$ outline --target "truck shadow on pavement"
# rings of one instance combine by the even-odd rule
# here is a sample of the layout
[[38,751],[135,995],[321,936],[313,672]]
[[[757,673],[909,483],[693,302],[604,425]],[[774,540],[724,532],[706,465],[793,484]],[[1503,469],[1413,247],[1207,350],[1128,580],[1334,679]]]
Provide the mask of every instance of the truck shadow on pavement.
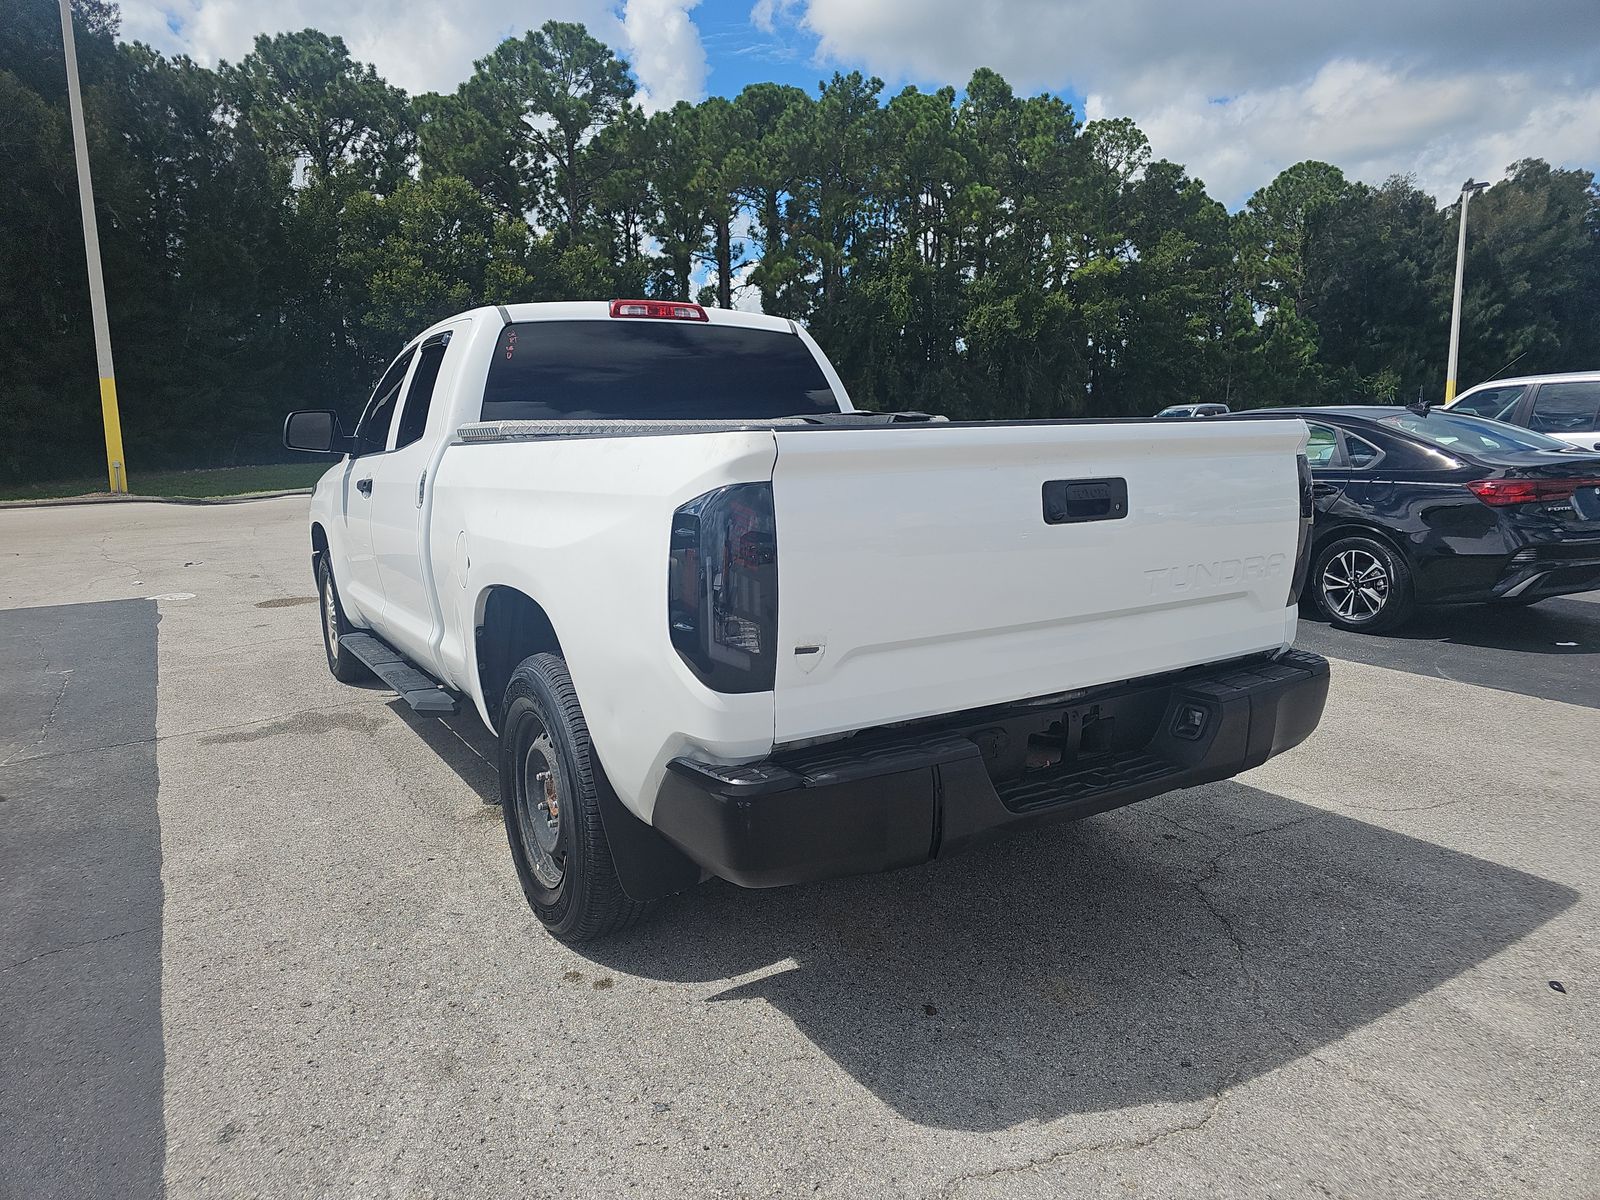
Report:
[[634,931],[578,949],[616,971],[659,980],[701,985],[761,973],[707,997],[710,1004],[763,1000],[782,1012],[831,1060],[906,1118],[930,1127],[990,1131],[1029,1121],[1165,1101],[1195,1101],[1290,1062],[1384,1015],[1508,947],[1572,904],[1577,893],[1554,882],[1230,781],[893,874],[758,893],[713,882],[666,902]]

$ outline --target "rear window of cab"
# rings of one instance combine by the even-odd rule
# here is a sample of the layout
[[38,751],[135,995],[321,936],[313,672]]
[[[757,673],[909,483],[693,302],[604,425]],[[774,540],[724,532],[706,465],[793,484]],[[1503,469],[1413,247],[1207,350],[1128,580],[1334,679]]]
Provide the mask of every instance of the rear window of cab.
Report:
[[837,412],[840,407],[818,362],[801,338],[789,332],[692,322],[601,319],[513,323],[502,329],[486,381],[480,420],[753,420]]

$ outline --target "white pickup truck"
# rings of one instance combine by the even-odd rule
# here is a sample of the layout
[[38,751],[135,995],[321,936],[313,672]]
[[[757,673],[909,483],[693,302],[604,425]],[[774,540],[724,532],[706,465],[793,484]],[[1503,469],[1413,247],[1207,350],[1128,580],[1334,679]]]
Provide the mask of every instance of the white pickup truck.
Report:
[[787,320],[655,300],[482,307],[441,322],[411,341],[385,372],[352,433],[330,412],[291,413],[283,436],[291,449],[344,455],[318,482],[310,507],[310,541],[329,667],[344,682],[375,673],[422,712],[452,712],[463,697],[498,737],[501,796],[512,857],[530,905],[555,936],[574,941],[620,929],[650,901],[712,875],[755,888],[900,867],[946,856],[998,832],[1096,813],[1174,789],[1229,777],[1303,741],[1320,721],[1327,689],[1327,662],[1292,649],[1312,511],[1303,422],[1027,421],[976,423],[855,411],[837,374],[804,329]]

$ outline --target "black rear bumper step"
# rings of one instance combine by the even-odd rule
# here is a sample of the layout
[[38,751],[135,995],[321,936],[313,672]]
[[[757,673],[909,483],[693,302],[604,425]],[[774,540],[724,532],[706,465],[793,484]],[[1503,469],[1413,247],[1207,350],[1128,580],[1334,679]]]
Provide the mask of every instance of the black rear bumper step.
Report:
[[743,887],[765,887],[899,867],[947,856],[1003,832],[1088,816],[1166,792],[1231,777],[1299,744],[1315,729],[1324,708],[1330,674],[1325,658],[1292,650],[1269,658],[1197,668],[1046,705],[1027,702],[774,756],[754,763],[724,765],[680,757],[670,760],[651,821],[667,839],[708,871]]
[[398,651],[374,634],[363,632],[351,632],[339,636],[339,648],[352,654],[419,713],[438,716],[456,714],[460,709],[458,695],[412,664]]
[[1104,795],[1156,785],[1171,777],[1176,782],[1186,769],[1183,764],[1137,750],[1109,756],[1065,771],[1036,774],[996,785],[996,791],[1005,807],[1014,812],[1024,812],[1089,800]]

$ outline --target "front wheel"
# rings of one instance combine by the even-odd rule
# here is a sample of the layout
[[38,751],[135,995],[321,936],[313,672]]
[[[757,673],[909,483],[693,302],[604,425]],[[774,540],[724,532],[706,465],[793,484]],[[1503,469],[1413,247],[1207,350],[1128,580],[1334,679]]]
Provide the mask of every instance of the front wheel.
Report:
[[1354,535],[1335,539],[1319,551],[1312,566],[1310,588],[1315,608],[1330,624],[1347,631],[1374,633],[1395,629],[1413,614],[1415,607],[1410,569],[1402,556],[1386,544],[1370,537]]
[[325,552],[318,556],[316,574],[323,639],[328,666],[333,676],[342,683],[352,684],[364,682],[371,674],[364,664],[339,646],[340,636],[353,630],[345,615],[339,598],[328,556]]
[[585,720],[563,659],[540,653],[524,660],[511,674],[501,711],[499,767],[503,814],[512,857],[524,894],[537,917],[555,937],[571,944],[614,933],[635,921],[647,906],[629,898],[619,882],[600,814],[597,786],[602,786]]

